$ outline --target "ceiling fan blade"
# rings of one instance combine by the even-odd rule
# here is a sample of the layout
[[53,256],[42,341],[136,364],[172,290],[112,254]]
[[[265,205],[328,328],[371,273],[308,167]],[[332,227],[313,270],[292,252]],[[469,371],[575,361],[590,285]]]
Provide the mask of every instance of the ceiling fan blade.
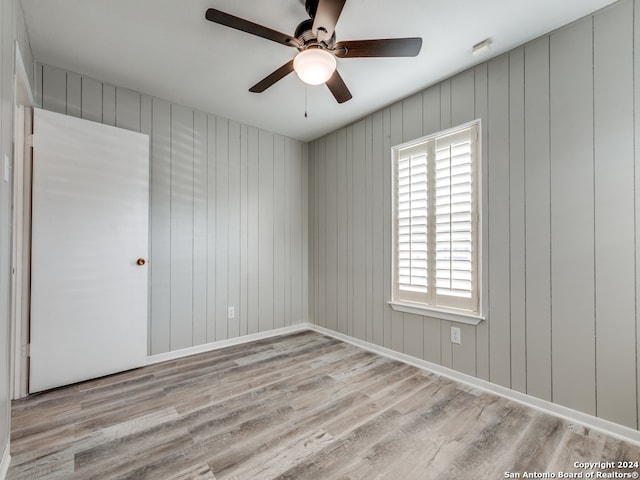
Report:
[[312,31],[318,40],[327,42],[332,38],[336,24],[344,6],[346,0],[319,0],[313,23]]
[[416,37],[412,38],[402,38],[346,41],[338,42],[333,49],[333,53],[338,57],[343,58],[376,57],[414,57],[418,55],[421,49],[422,43],[422,38]]
[[289,74],[294,71],[293,64],[293,60],[290,61],[266,77],[248,90],[251,92],[254,93],[261,93],[274,84]]
[[352,95],[349,90],[341,76],[339,74],[337,69],[326,83],[327,86],[335,98],[338,103],[343,103],[351,99]]
[[287,46],[297,47],[301,45],[297,39],[289,35],[276,31],[255,23],[212,8],[209,8],[206,12],[205,18],[212,22],[264,38],[268,39]]

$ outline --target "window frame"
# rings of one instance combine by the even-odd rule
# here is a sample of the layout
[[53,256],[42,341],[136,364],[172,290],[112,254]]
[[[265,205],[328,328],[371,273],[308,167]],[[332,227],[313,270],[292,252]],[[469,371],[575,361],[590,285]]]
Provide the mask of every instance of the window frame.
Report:
[[[392,240],[391,263],[391,299],[388,303],[394,310],[475,325],[485,319],[483,315],[483,297],[482,280],[483,276],[482,257],[482,191],[481,120],[478,119],[391,147],[391,177],[392,181],[391,198]],[[434,301],[436,294],[423,294],[422,302],[412,295],[403,296],[399,295],[398,252],[398,199],[397,186],[399,153],[414,148],[422,148],[427,154],[427,168],[432,174],[428,180],[429,188],[434,188],[432,177],[435,169],[435,153],[437,141],[470,129],[475,129],[475,138],[472,142],[472,181],[474,186],[472,199],[474,212],[471,219],[472,243],[475,248],[472,257],[472,281],[474,285],[470,308],[460,308],[460,302],[456,305],[438,305],[436,301],[428,303],[427,297]],[[428,231],[435,232],[435,215],[432,210],[427,218]],[[427,265],[431,282],[435,279],[435,261],[429,260]],[[435,239],[431,238],[431,246],[435,245]]]

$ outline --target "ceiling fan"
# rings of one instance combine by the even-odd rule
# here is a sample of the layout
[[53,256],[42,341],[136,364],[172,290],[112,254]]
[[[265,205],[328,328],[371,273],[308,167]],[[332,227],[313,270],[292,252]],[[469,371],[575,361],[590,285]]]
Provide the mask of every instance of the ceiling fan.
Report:
[[293,36],[288,35],[232,15],[212,8],[208,9],[205,16],[209,21],[242,31],[291,47],[296,48],[298,52],[295,57],[249,89],[250,92],[261,93],[295,70],[303,82],[313,85],[326,84],[338,103],[342,103],[351,99],[352,95],[337,70],[337,58],[386,57],[413,57],[419,54],[422,44],[422,37],[342,41],[336,43],[335,26],[347,0],[306,0],[305,7],[311,18],[303,21],[298,25]]

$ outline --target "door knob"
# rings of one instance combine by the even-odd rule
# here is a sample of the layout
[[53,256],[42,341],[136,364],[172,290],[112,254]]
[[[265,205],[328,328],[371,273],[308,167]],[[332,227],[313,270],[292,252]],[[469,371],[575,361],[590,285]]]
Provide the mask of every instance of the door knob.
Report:
[[142,266],[146,264],[144,263],[146,263],[144,258],[138,258],[137,261],[137,265]]

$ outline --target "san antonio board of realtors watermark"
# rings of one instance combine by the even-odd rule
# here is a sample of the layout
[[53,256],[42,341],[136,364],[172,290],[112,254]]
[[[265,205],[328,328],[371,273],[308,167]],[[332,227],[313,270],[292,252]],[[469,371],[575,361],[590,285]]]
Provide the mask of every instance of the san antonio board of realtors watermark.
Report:
[[619,462],[575,462],[573,466],[578,471],[570,472],[539,472],[535,471],[527,472],[512,472],[508,471],[504,472],[503,478],[508,479],[603,479],[638,479],[640,475],[637,470],[640,466],[640,462],[617,461]]

